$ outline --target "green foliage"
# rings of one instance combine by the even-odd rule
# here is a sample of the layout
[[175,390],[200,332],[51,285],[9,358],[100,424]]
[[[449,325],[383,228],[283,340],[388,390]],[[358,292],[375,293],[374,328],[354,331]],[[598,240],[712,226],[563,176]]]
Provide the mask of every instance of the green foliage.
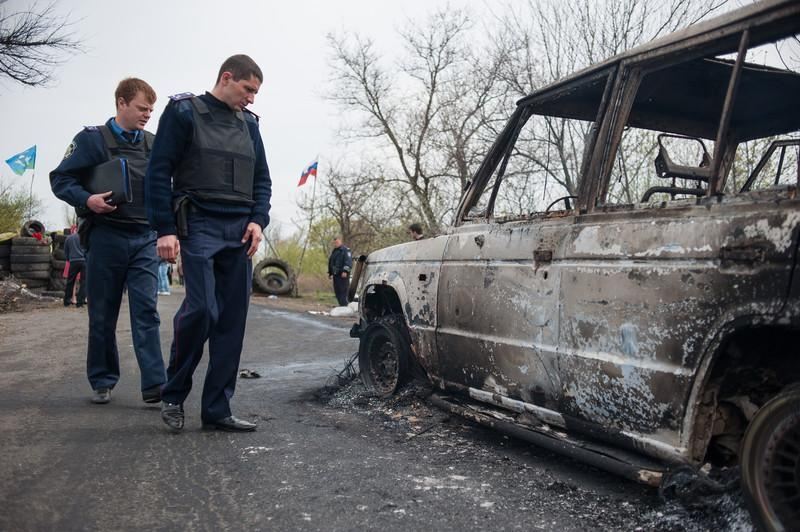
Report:
[[16,189],[10,184],[0,183],[0,233],[8,231],[14,232],[18,231],[24,222],[37,214],[41,207],[41,201],[37,198],[29,198],[29,194],[21,189]]

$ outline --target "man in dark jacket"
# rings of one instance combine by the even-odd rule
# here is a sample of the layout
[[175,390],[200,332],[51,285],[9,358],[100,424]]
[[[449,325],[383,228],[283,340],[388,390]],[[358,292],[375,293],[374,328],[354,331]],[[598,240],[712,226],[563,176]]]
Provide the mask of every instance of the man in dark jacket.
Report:
[[235,55],[223,62],[213,90],[197,97],[189,93],[172,96],[160,120],[146,183],[147,204],[149,221],[158,234],[158,255],[173,264],[180,252],[187,294],[174,319],[174,337],[168,369],[168,380],[163,390],[162,420],[172,431],[181,431],[184,425],[184,402],[192,389],[192,377],[208,341],[209,362],[203,389],[200,414],[203,428],[239,432],[256,430],[255,424],[232,415],[230,401],[234,394],[245,329],[252,278],[252,258],[262,239],[262,231],[268,225],[271,182],[257,117],[245,108],[254,101],[263,80],[262,72],[256,63],[247,55]]
[[[87,355],[87,374],[93,390],[92,403],[108,404],[111,392],[120,377],[119,356],[115,334],[123,292],[127,285],[134,352],[140,368],[142,397],[146,403],[159,403],[161,387],[166,379],[159,334],[160,321],[157,309],[157,275],[156,234],[148,225],[145,212],[143,182],[154,135],[143,130],[152,113],[156,95],[152,87],[141,79],[129,78],[120,82],[115,93],[116,115],[100,126],[87,126],[75,136],[58,167],[50,173],[51,188],[56,196],[74,207],[84,217],[79,234],[90,226],[86,240],[86,287],[88,295],[89,333]],[[111,191],[87,190],[87,182],[94,168],[110,160],[124,158],[127,162],[132,201],[115,205],[110,203]]]
[[349,278],[352,267],[352,254],[349,248],[342,243],[341,237],[336,236],[333,241],[334,248],[329,258],[328,265],[328,277],[333,279],[333,287],[339,306],[347,306],[348,302]]
[[80,281],[76,298],[76,307],[81,307],[85,304],[86,298],[86,282],[84,270],[85,268],[85,254],[83,249],[80,244],[80,238],[75,229],[66,239],[64,245],[65,258],[69,265],[63,303],[66,308],[71,304],[75,284],[79,275],[83,274]]

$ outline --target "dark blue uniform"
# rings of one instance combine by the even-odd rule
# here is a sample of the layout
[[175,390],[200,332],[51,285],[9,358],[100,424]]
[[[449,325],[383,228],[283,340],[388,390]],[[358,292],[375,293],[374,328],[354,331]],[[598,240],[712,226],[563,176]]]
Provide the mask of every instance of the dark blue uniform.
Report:
[[[341,245],[333,249],[329,258],[328,267],[328,274],[332,276],[334,292],[340,306],[346,306],[348,303],[349,279],[352,266],[352,254],[349,248],[345,245]],[[342,273],[346,274],[343,278]]]
[[[177,190],[177,178],[174,187],[172,178],[196,162],[197,152],[193,151],[200,128],[195,126],[196,114],[189,94],[173,97],[161,117],[145,183],[146,203],[150,222],[160,237],[178,234],[173,207],[184,199],[189,201],[187,234],[179,235],[186,296],[174,319],[174,338],[167,372],[168,380],[161,395],[165,403],[182,404],[191,390],[193,373],[201,358],[206,340],[209,344],[209,362],[202,395],[201,417],[204,422],[213,422],[231,416],[229,401],[234,393],[245,328],[252,278],[252,263],[246,252],[250,244],[240,242],[249,222],[255,222],[263,229],[267,226],[271,185],[265,153],[256,118],[247,111],[243,115],[252,148],[252,198],[250,202],[224,201],[189,190]],[[199,97],[200,103],[212,115],[225,117],[232,113],[226,104],[207,93]]]
[[[143,220],[127,220],[107,215],[90,214],[93,224],[86,252],[86,286],[88,298],[89,330],[87,357],[87,375],[93,389],[113,388],[120,378],[119,357],[115,333],[124,286],[128,286],[131,326],[134,349],[141,372],[141,387],[143,391],[157,388],[165,382],[165,372],[160,343],[159,330],[160,322],[157,310],[157,273],[156,234]],[[77,208],[85,209],[87,199],[91,194],[81,184],[94,166],[109,160],[109,150],[98,127],[87,127],[75,136],[59,166],[50,173],[51,188],[58,198]],[[111,118],[106,124],[119,146],[133,151],[144,150],[144,133],[139,131],[127,136]],[[142,201],[143,195],[139,195],[137,204]]]

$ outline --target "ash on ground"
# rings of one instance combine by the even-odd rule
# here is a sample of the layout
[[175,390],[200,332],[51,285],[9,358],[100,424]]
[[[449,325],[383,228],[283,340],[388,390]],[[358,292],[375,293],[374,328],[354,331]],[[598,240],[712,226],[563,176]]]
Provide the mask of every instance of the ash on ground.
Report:
[[40,295],[30,290],[22,283],[12,278],[0,280],[0,313],[24,311],[54,306],[58,300],[54,298]]
[[[332,376],[327,385],[316,393],[317,400],[328,408],[363,415],[368,423],[376,423],[398,443],[411,447],[422,455],[439,457],[445,466],[451,468],[454,463],[484,471],[500,469],[502,479],[520,495],[517,500],[498,503],[494,511],[523,509],[531,514],[531,523],[546,523],[554,515],[572,515],[596,529],[607,530],[690,532],[719,531],[750,532],[754,529],[737,484],[725,493],[710,493],[694,483],[676,480],[672,490],[657,490],[637,485],[586,465],[548,452],[525,442],[513,439],[437,409],[425,400],[435,390],[427,381],[415,380],[405,385],[394,396],[381,398],[366,388],[359,377],[354,356],[342,372]],[[605,486],[602,490],[588,482],[581,483],[526,459],[530,455],[567,463],[577,470],[593,472]]]

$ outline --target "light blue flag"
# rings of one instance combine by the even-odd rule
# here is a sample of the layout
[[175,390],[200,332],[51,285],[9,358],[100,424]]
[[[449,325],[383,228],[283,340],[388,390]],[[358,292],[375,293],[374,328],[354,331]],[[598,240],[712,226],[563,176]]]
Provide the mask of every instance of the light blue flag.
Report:
[[36,154],[36,144],[28,149],[7,159],[6,162],[15,174],[22,176],[26,170],[35,168]]

